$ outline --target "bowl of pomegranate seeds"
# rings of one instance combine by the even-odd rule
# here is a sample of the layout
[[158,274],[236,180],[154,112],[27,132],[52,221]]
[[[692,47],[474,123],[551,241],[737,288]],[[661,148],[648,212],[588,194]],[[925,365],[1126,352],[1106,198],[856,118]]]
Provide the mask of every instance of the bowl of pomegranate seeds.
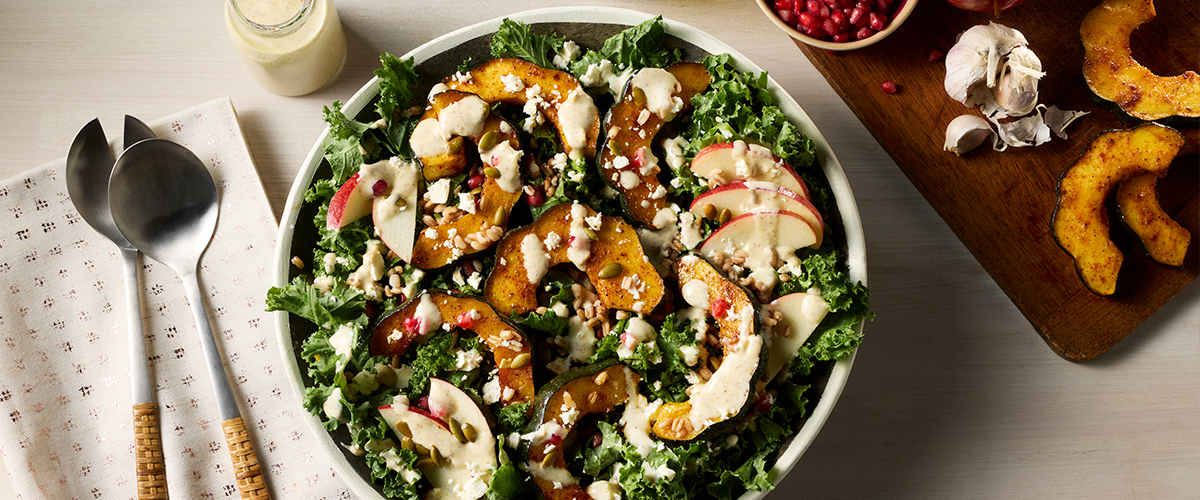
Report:
[[759,0],[759,5],[769,19],[795,39],[812,46],[839,51],[859,49],[880,41],[898,28],[909,15],[915,7],[917,0]]

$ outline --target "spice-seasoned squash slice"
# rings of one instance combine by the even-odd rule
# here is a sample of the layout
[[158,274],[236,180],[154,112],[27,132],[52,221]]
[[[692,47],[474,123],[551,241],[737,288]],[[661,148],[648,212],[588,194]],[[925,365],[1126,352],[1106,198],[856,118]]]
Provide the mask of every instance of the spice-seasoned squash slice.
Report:
[[599,133],[600,122],[599,113],[593,101],[574,76],[565,72],[544,68],[520,59],[510,58],[500,58],[487,61],[467,73],[460,73],[447,78],[443,82],[448,88],[475,94],[490,103],[503,103],[525,106],[527,113],[542,117],[554,125],[559,134],[564,151],[573,159],[591,159],[595,157]]
[[656,229],[662,226],[664,222],[655,223],[656,215],[666,208],[666,191],[657,178],[660,169],[651,151],[653,140],[661,128],[678,114],[692,108],[691,99],[706,90],[712,81],[704,65],[691,62],[678,62],[665,69],[645,67],[632,77],[626,85],[620,100],[611,107],[604,121],[604,129],[607,133],[598,163],[601,170],[601,176],[621,194],[621,200],[626,212],[635,220],[644,225]]
[[1165,213],[1158,200],[1156,189],[1158,174],[1146,173],[1131,178],[1121,183],[1117,192],[1117,203],[1124,222],[1138,237],[1146,253],[1157,262],[1167,265],[1178,267],[1182,266],[1191,240],[1191,233]]
[[1115,103],[1131,116],[1144,120],[1156,120],[1172,116],[1200,117],[1200,74],[1190,71],[1174,76],[1157,76],[1133,58],[1130,47],[1130,37],[1135,29],[1153,19],[1156,15],[1153,0],[1106,0],[1086,14],[1081,24],[1080,35],[1084,51],[1083,74],[1090,88],[1098,97]]
[[435,290],[428,290],[412,298],[402,306],[382,315],[373,328],[369,349],[371,355],[395,356],[404,354],[412,344],[441,329],[447,323],[475,333],[490,349],[498,369],[497,377],[502,391],[501,404],[528,403],[534,399],[535,391],[532,375],[532,347],[519,328],[498,314],[485,301]]
[[579,419],[586,415],[609,413],[619,405],[626,404],[631,394],[637,395],[636,385],[641,378],[623,365],[614,364],[615,359],[611,359],[569,371],[553,379],[538,392],[537,403],[530,425],[527,469],[545,499],[551,500],[586,499],[590,498],[568,470],[564,451],[575,438],[573,432]]
[[497,245],[495,265],[485,284],[484,293],[486,300],[502,315],[523,314],[537,307],[537,288],[550,267],[569,261],[586,272],[606,308],[650,313],[665,294],[663,281],[644,253],[636,231],[622,219],[602,215],[586,205],[568,202],[551,208],[530,225],[510,231]]
[[1074,258],[1077,271],[1086,286],[1097,295],[1112,295],[1115,291],[1117,278],[1124,256],[1109,238],[1110,227],[1104,202],[1116,184],[1143,173],[1163,174],[1184,143],[1183,137],[1172,129],[1153,123],[1148,123],[1130,130],[1114,130],[1100,133],[1087,145],[1077,161],[1063,171],[1058,183],[1058,200],[1052,221],[1053,233],[1060,246]]
[[[431,96],[419,125],[441,132],[446,143],[443,151],[433,155],[419,156],[425,180],[431,183],[441,178],[457,175],[465,171],[471,164],[465,140],[470,140],[476,144],[480,153],[490,149],[501,141],[508,141],[515,150],[521,150],[515,128],[502,118],[490,112],[485,102],[477,96],[463,92],[448,90]],[[483,113],[476,110],[464,112],[463,108],[469,108],[482,104]],[[493,134],[486,141],[482,141],[489,133]],[[444,120],[440,118],[443,112],[447,114]],[[474,105],[472,98],[481,102]]]
[[[505,231],[512,208],[521,197],[520,161],[522,153],[516,131],[501,118],[489,112],[477,134],[468,137],[477,144],[483,170],[494,175],[485,175],[473,213],[468,210],[464,215],[450,223],[427,227],[418,233],[414,246],[411,264],[422,269],[435,269],[451,264],[463,256],[483,251],[496,243]],[[452,104],[478,98],[469,94],[453,91],[447,91],[435,95],[430,108],[435,116]],[[444,175],[451,171],[457,161],[452,156],[441,155],[430,158],[430,164],[423,158],[425,176],[430,182],[431,169]],[[465,163],[465,148],[460,145],[457,154],[462,155]]]
[[760,332],[765,331],[761,325],[756,303],[747,291],[730,281],[707,261],[695,255],[687,255],[679,260],[677,268],[681,292],[686,302],[695,307],[706,307],[714,318],[719,329],[719,343],[723,353],[722,362],[708,381],[689,390],[689,400],[677,403],[663,403],[652,429],[655,435],[667,440],[684,441],[729,430],[752,405],[756,394],[756,384],[763,374],[767,363],[768,351]]

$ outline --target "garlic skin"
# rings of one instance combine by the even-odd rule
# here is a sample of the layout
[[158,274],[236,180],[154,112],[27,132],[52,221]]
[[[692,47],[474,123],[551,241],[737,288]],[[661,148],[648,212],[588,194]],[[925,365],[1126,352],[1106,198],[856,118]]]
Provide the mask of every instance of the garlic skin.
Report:
[[1044,75],[1039,58],[1028,47],[1028,40],[1019,32],[1006,26],[990,22],[986,25],[977,25],[962,33],[956,43],[945,55],[946,75],[944,81],[944,88],[949,96],[967,106],[979,106],[987,117],[996,119],[1011,116],[1022,116],[1032,111],[1037,104],[1038,82]]
[[993,144],[995,144],[994,134],[987,120],[974,115],[962,115],[951,121],[946,130],[946,140],[944,146],[944,151],[949,151],[961,156],[980,145],[987,138],[993,138]]

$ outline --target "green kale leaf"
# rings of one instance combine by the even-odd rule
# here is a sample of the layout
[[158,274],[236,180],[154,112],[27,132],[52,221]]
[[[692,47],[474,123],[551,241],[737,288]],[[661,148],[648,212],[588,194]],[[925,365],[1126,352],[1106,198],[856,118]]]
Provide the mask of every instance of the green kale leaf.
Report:
[[544,35],[533,33],[527,24],[512,21],[508,19],[503,19],[490,44],[490,48],[492,55],[498,58],[503,57],[516,57],[545,68],[555,68],[553,60],[565,43],[565,38],[549,35]]

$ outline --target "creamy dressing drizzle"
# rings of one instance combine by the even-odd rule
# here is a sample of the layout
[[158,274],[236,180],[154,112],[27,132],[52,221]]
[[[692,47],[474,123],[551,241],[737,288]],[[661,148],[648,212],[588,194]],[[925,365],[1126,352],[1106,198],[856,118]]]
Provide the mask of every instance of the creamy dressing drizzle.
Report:
[[569,233],[567,255],[569,260],[581,270],[585,270],[585,264],[590,256],[590,250],[591,242],[584,224],[588,213],[588,208],[584,205],[577,203],[573,203],[571,210],[571,217]]
[[507,140],[500,140],[491,149],[479,152],[485,166],[489,165],[498,169],[501,175],[495,179],[499,187],[507,193],[516,193],[521,189],[520,162],[523,152],[519,150],[515,150]]
[[570,158],[575,160],[582,159],[587,145],[588,132],[592,125],[598,119],[598,111],[591,97],[581,88],[576,88],[571,90],[567,97],[558,106],[558,123],[561,128],[563,141],[570,151]]
[[642,90],[645,97],[645,108],[665,121],[671,121],[682,108],[683,102],[674,95],[681,87],[675,76],[666,70],[659,68],[644,68],[635,74],[631,82],[634,87]]
[[521,243],[521,250],[526,271],[526,276],[528,281],[533,284],[538,284],[549,270],[549,256],[543,243],[533,232],[525,236]]

